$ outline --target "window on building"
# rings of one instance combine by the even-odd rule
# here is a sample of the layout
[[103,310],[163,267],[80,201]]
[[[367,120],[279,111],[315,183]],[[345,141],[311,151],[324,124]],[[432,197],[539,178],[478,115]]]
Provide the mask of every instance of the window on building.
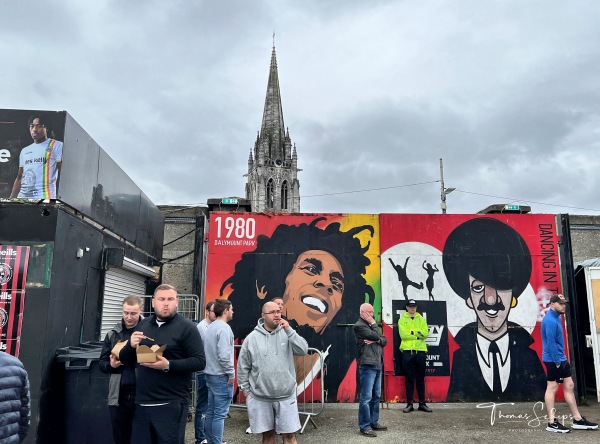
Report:
[[274,183],[273,179],[269,179],[267,183],[266,190],[266,208],[271,209],[273,209],[274,205]]
[[283,210],[287,210],[288,208],[288,182],[284,181],[282,185],[281,192],[281,209]]

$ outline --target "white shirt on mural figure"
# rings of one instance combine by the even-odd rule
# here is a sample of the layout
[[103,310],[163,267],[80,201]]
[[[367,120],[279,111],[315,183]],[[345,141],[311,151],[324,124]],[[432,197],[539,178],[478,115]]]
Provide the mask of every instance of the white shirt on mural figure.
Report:
[[[479,334],[477,334],[477,344],[478,352],[477,357],[482,374],[491,391],[493,389],[494,372],[493,367],[493,358],[490,349],[491,341]],[[510,358],[509,339],[508,333],[495,341],[500,352],[500,359],[498,362],[499,373],[502,386],[502,391],[506,390],[510,376],[511,362]]]
[[22,149],[19,158],[19,167],[23,168],[23,172],[21,182],[21,187],[18,197],[32,199],[56,199],[56,184],[59,170],[58,166],[62,161],[63,143],[54,139],[49,138],[40,143],[34,143]]

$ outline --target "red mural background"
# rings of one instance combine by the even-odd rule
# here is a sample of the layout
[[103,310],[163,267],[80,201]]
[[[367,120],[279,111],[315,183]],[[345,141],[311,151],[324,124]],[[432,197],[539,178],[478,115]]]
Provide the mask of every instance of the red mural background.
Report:
[[[517,231],[526,244],[531,256],[531,273],[527,290],[519,297],[517,306],[511,310],[508,321],[512,320],[514,313],[517,317],[517,324],[527,329],[533,341],[529,348],[535,351],[540,361],[542,348],[540,324],[547,310],[546,304],[552,294],[562,292],[555,215],[411,215],[381,214],[380,219],[381,271],[382,277],[383,318],[386,322],[386,335],[391,338],[397,328],[397,319],[392,312],[392,301],[399,301],[403,305],[404,298],[394,271],[389,269],[388,258],[395,258],[399,263],[410,257],[407,268],[408,272],[413,262],[412,277],[417,286],[409,286],[407,296],[416,299],[420,308],[429,304],[446,304],[446,326],[448,330],[447,352],[449,360],[446,364],[451,371],[445,375],[426,377],[426,396],[429,401],[444,401],[448,399],[451,375],[459,366],[452,360],[459,347],[454,337],[462,327],[477,320],[475,314],[451,288],[444,273],[442,253],[449,235],[459,226],[475,219],[494,219]],[[385,349],[385,396],[387,400],[405,401],[404,377],[394,375],[395,357],[393,346]],[[432,275],[439,291],[434,290],[436,302],[432,302],[423,284],[428,277],[423,265],[432,263],[440,270]],[[537,389],[532,391],[530,397],[543,400],[543,373],[537,376]],[[477,395],[471,393],[471,400],[485,400],[500,399],[487,390],[483,390]],[[491,246],[487,253],[476,258],[476,262],[487,262],[495,253]],[[469,366],[477,366],[477,362],[470,362]],[[493,236],[493,231],[484,236]],[[436,370],[428,368],[428,373]]]
[[[426,401],[542,400],[545,378],[541,362],[540,324],[547,310],[547,302],[552,294],[562,291],[555,215],[471,215],[383,214],[379,215],[212,213],[207,237],[208,249],[205,302],[219,297],[230,298],[234,304],[234,319],[231,324],[237,338],[242,338],[256,325],[262,303],[288,292],[289,271],[302,242],[311,244],[309,249],[331,251],[345,270],[352,264],[359,279],[346,282],[343,304],[317,302],[310,309],[323,311],[322,320],[300,321],[295,326],[314,348],[328,351],[326,381],[329,402],[354,402],[356,390],[355,342],[352,327],[358,318],[358,306],[363,302],[371,302],[389,340],[384,352],[384,399],[393,402],[405,402],[404,378],[398,347],[397,320],[403,314],[405,298],[417,299],[419,312],[426,316],[430,329],[426,390]],[[460,293],[461,267],[469,265],[484,270],[486,278],[474,276],[493,289],[506,291],[501,282],[510,282],[511,296],[500,308],[470,306],[469,295]],[[485,351],[492,340],[485,341],[486,329],[496,333],[501,355],[501,387],[493,384],[491,361]],[[332,231],[322,238],[297,232],[295,227],[312,225],[321,234],[328,228]],[[284,312],[290,317],[291,306],[284,305]],[[336,247],[344,254],[333,253]]]

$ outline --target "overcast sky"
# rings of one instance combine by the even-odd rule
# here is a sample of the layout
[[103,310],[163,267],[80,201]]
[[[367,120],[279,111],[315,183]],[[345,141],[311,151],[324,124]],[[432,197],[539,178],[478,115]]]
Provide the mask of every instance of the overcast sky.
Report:
[[573,0],[464,0],[357,1],[349,0],[210,0],[94,0],[0,0],[0,108],[67,110],[156,204],[201,204],[211,197],[244,196],[248,157],[261,123],[272,45],[275,40],[285,123],[298,152],[302,212],[397,213],[440,213],[439,159],[443,157],[445,186],[457,188],[447,199],[448,213],[474,213],[494,203],[529,204],[535,213],[600,214],[600,1]]

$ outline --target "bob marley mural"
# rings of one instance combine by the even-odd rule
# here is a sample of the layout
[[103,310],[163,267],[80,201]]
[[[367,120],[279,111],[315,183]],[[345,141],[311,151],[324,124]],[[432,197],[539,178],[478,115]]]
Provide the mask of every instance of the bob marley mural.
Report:
[[[209,255],[207,273],[207,300],[226,296],[233,304],[236,313],[230,324],[236,338],[242,339],[255,327],[263,304],[277,296],[283,299],[283,315],[298,333],[308,341],[310,347],[320,350],[325,356],[326,371],[325,386],[328,401],[354,401],[355,377],[349,369],[355,358],[355,345],[352,326],[358,317],[359,307],[364,301],[379,305],[378,217],[366,215],[268,215],[262,214],[242,215],[218,214],[211,215]],[[341,383],[346,377],[348,389],[340,391]],[[229,233],[227,226],[233,227]]]

